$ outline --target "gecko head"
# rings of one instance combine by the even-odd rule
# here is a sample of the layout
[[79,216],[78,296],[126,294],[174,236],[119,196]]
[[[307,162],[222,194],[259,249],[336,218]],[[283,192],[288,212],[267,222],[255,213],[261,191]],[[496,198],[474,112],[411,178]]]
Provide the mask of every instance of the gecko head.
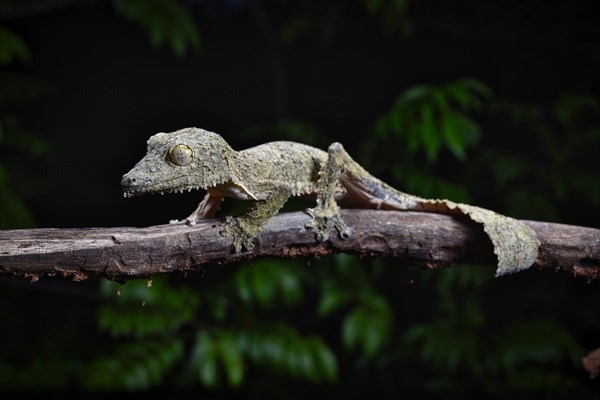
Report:
[[225,182],[231,179],[229,160],[235,153],[223,138],[215,133],[196,128],[187,128],[169,133],[159,133],[152,136],[147,143],[147,154],[127,173],[122,177],[121,186],[125,197],[144,194],[191,191],[193,189],[206,189]]

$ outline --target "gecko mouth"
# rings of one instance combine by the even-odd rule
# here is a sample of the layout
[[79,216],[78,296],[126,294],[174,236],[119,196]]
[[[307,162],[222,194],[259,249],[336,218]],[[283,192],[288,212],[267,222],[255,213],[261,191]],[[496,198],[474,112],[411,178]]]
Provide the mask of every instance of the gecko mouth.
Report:
[[165,189],[161,189],[155,188],[160,185],[156,185],[129,187],[122,186],[123,196],[127,198],[148,194],[159,194],[163,195],[166,193],[184,193],[185,191],[190,192],[193,190],[205,189],[199,186],[192,186],[180,187]]
[[140,182],[137,178],[126,175],[122,176],[121,185],[124,197],[131,197],[148,194],[182,193],[186,191],[191,192],[192,190],[207,189],[201,185],[178,184],[180,185],[173,184],[179,177],[158,182]]

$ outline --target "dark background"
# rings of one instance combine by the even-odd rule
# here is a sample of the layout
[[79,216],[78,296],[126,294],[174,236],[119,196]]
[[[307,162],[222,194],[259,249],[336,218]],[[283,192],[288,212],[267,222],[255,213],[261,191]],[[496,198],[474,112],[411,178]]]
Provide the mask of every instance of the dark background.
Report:
[[[118,1],[0,1],[0,26],[20,36],[30,55],[2,62],[0,163],[2,170],[2,228],[47,227],[148,226],[187,216],[204,193],[123,199],[119,180],[145,153],[145,140],[154,133],[194,126],[218,132],[237,150],[271,140],[292,139],[324,147],[338,140],[371,171],[397,187],[417,194],[467,201],[517,217],[598,227],[600,196],[597,155],[600,143],[599,105],[600,27],[592,2],[584,1],[249,1],[162,1],[145,3],[166,12],[132,17]],[[6,279],[0,280],[0,314],[6,325],[0,357],[0,385],[9,390],[50,389],[183,389],[258,396],[267,393],[282,396],[314,390],[349,395],[360,393],[484,396],[520,395],[562,397],[572,393],[591,397],[600,389],[581,367],[579,359],[599,344],[600,318],[598,284],[559,274],[530,271],[511,277],[491,281],[492,268],[477,268],[429,273],[394,265],[394,260],[358,260],[340,257],[313,263],[266,261],[255,268],[254,300],[245,297],[241,278],[245,265],[207,267],[201,274],[158,278],[156,289],[172,300],[188,290],[198,303],[193,318],[183,317],[176,330],[158,324],[149,335],[135,330],[145,322],[130,319],[145,308],[102,323],[102,315],[122,312],[106,282],[41,281],[34,284]],[[455,109],[481,127],[475,139],[459,142],[466,155],[458,158],[445,140],[429,155],[426,134],[412,151],[402,130],[382,135],[375,122],[393,112],[393,105],[403,91],[424,84],[440,87],[465,77],[483,83],[494,94],[481,96],[482,107],[456,104]],[[206,378],[207,364],[190,362],[184,355],[201,348],[190,333],[223,326],[246,333],[276,320],[303,338],[315,335],[330,347],[338,360],[334,383],[311,378],[304,377],[302,368],[257,355],[239,345],[238,356],[215,356],[216,379]],[[144,343],[180,343],[184,350],[147,379],[123,378],[133,367],[130,347]],[[367,294],[360,299],[340,300],[341,306],[323,317],[316,310],[333,286]],[[299,284],[302,299],[286,301],[286,286],[277,286],[288,278]],[[198,30],[197,41],[179,35],[188,18]],[[228,303],[224,318],[213,315],[218,302]],[[242,384],[230,377],[241,364],[244,369]],[[227,203],[221,215],[237,212],[239,205]],[[129,325],[129,334],[114,334],[117,324]],[[355,345],[339,332],[355,330]],[[373,322],[373,340],[360,326]],[[153,32],[162,32],[163,42],[152,45]],[[183,306],[174,306],[165,315],[183,313]],[[193,378],[177,379],[182,369]],[[307,344],[299,354],[314,352]],[[306,207],[292,202],[290,209]]]

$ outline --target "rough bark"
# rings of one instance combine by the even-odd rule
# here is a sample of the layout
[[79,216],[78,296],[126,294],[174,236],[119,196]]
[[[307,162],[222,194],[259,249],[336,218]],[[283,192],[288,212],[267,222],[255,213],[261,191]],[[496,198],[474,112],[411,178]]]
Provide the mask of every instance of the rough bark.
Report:
[[[258,237],[253,251],[231,254],[231,239],[219,235],[221,220],[207,220],[194,226],[178,225],[163,225],[141,228],[123,227],[109,228],[8,230],[0,232],[0,275],[36,279],[46,276],[63,276],[78,280],[99,276],[122,280],[176,271],[193,271],[208,263],[226,263],[266,256],[276,257],[319,256],[340,252],[369,256],[397,257],[402,265],[417,265],[430,270],[460,264],[478,264],[494,266],[496,261],[491,244],[479,225],[445,215],[428,213],[362,210],[342,210],[342,216],[354,233],[350,239],[342,240],[333,235],[331,240],[323,243],[316,242],[313,234],[303,228],[309,217],[301,212],[286,213],[275,216]],[[590,279],[600,279],[600,229],[541,222],[524,221],[535,230],[541,242],[539,255],[533,268],[541,270],[563,271]]]

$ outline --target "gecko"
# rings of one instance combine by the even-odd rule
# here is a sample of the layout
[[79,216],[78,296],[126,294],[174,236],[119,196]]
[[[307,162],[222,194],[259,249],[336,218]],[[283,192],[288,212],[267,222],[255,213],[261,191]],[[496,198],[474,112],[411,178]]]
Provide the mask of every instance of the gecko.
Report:
[[232,249],[236,252],[252,249],[254,240],[262,228],[281,208],[291,196],[316,196],[316,206],[305,211],[311,216],[305,227],[314,233],[318,241],[327,241],[334,228],[341,239],[350,238],[351,230],[339,215],[340,203],[349,202],[356,208],[416,211],[440,213],[464,217],[482,225],[484,231],[492,242],[498,261],[496,277],[530,268],[537,258],[539,243],[535,231],[520,221],[477,206],[459,203],[444,199],[426,199],[399,191],[370,174],[348,154],[340,143],[332,143],[326,151],[297,142],[285,141],[271,142],[239,151],[235,150],[217,133],[197,128],[187,128],[168,133],[162,132],[151,136],[147,142],[147,153],[121,180],[123,195],[128,198],[135,195],[190,191],[203,188],[207,193],[196,209],[184,220],[170,222],[192,225],[203,219],[213,218],[225,197],[255,202],[246,213],[238,217],[227,217],[219,233],[233,238]]

